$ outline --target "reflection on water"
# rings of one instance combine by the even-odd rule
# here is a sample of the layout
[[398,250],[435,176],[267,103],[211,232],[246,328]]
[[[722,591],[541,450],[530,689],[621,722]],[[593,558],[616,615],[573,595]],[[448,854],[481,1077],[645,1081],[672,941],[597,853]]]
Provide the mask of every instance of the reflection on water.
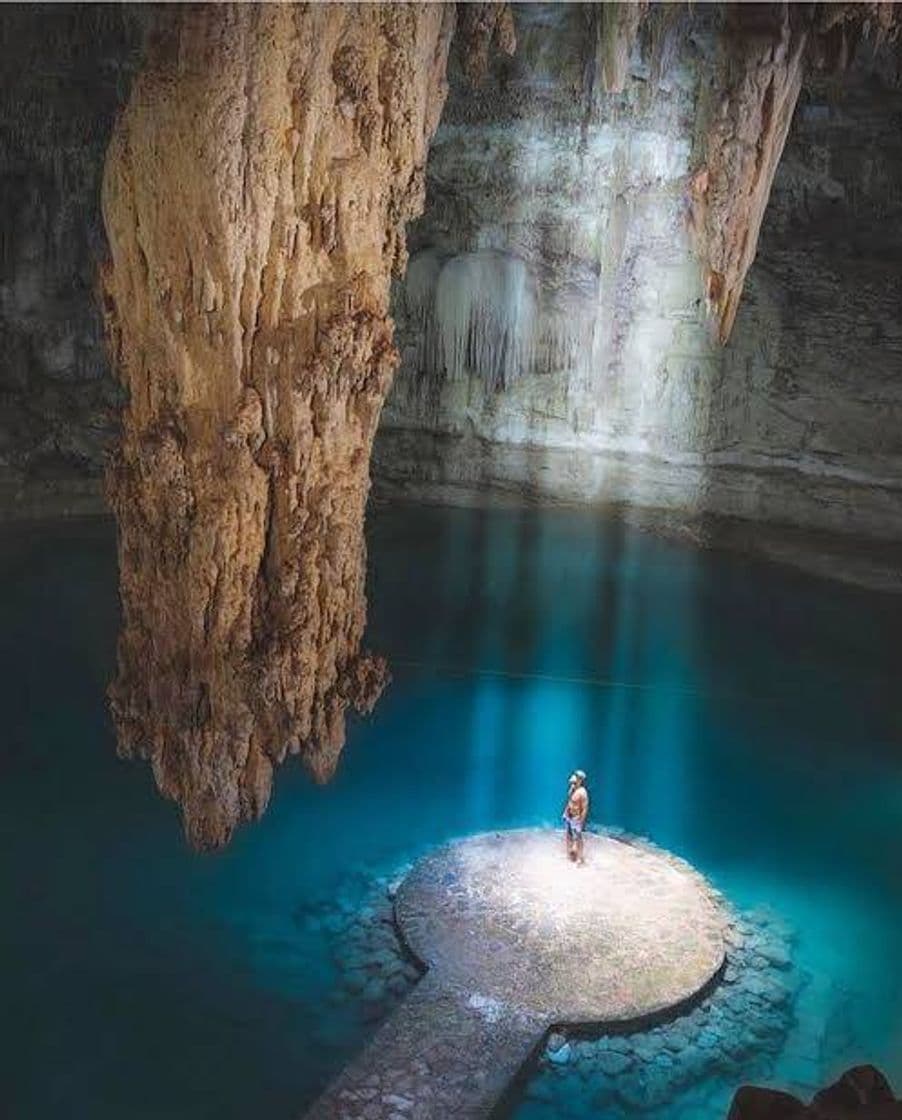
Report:
[[[312,895],[332,894],[350,867],[396,864],[455,834],[557,819],[566,774],[577,765],[588,770],[597,817],[651,837],[696,863],[743,908],[768,901],[798,930],[797,960],[809,977],[797,1007],[798,1027],[769,1075],[778,1083],[823,1081],[853,1060],[875,1060],[902,1086],[902,859],[902,718],[896,696],[902,603],[737,559],[679,548],[585,512],[380,508],[371,514],[370,646],[390,656],[396,678],[370,722],[354,724],[336,781],[318,789],[291,765],[282,770],[269,814],[219,855],[202,857],[186,851],[174,809],[159,799],[146,772],[117,761],[102,694],[113,667],[117,615],[113,528],[98,524],[7,530],[2,546],[3,841],[0,870],[13,891],[0,935],[7,976],[3,1049],[8,1059],[7,1095],[15,1117],[181,1118],[295,1115],[373,1029],[331,998],[337,981],[329,956],[295,916]],[[554,1103],[525,1102],[522,1116],[560,1116]],[[667,1115],[694,1120],[699,1105],[675,1102]]]

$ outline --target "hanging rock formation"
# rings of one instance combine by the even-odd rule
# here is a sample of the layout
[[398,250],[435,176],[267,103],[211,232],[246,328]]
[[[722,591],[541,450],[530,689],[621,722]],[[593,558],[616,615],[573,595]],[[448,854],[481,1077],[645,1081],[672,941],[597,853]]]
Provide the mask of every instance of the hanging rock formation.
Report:
[[707,109],[702,109],[703,164],[691,181],[692,224],[703,266],[707,299],[720,343],[725,344],[731,334],[748,270],[755,258],[761,226],[802,84],[806,65],[840,72],[848,68],[861,37],[870,36],[877,42],[898,37],[900,15],[893,0],[867,3],[810,4],[776,3],[733,4],[726,6],[721,39],[721,64],[708,95]]
[[129,399],[106,485],[118,522],[122,618],[117,679],[109,692],[122,756],[149,758],[160,791],[180,804],[189,841],[201,849],[223,845],[238,823],[257,817],[268,804],[274,765],[296,753],[319,781],[331,776],[343,743],[346,709],[369,710],[384,685],[385,664],[359,650],[365,622],[365,545],[363,531],[371,442],[396,362],[388,304],[390,275],[406,265],[404,224],[423,207],[425,155],[446,95],[445,68],[455,11],[447,5],[208,6],[165,10],[108,151],[102,203],[112,256],[102,278],[110,350]]
[[646,0],[616,0],[600,5],[596,15],[597,41],[597,63],[605,91],[611,93],[622,93],[625,87],[630,57],[648,6]]
[[458,40],[462,67],[470,83],[478,84],[484,81],[493,47],[508,55],[512,55],[516,47],[516,35],[512,11],[508,3],[490,2],[467,2],[458,4],[459,35]]
[[707,298],[721,344],[726,342],[731,332],[748,270],[754,260],[760,228],[801,87],[810,16],[805,7],[786,4],[750,4],[729,6],[724,30],[722,70],[710,95],[712,100],[705,138],[705,163],[692,181],[693,220],[703,262]]

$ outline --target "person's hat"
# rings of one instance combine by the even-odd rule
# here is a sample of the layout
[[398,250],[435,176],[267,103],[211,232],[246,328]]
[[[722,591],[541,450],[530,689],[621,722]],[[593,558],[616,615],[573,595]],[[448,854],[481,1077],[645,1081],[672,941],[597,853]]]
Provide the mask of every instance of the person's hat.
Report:
[[582,770],[576,770],[573,775],[573,777],[581,781],[586,782],[586,773]]

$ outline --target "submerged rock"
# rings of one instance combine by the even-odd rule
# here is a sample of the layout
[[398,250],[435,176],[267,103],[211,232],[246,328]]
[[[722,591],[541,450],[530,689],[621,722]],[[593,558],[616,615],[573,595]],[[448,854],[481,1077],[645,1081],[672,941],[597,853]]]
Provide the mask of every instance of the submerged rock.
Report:
[[[792,934],[778,914],[764,909],[736,914],[719,892],[713,892],[721,909],[727,911],[727,965],[715,985],[695,1007],[672,1020],[646,1030],[570,1040],[575,1060],[571,1063],[555,1062],[547,1048],[541,1062],[566,1084],[571,1077],[593,1086],[593,1104],[600,1111],[656,1109],[679,1093],[685,1093],[727,1073],[759,1068],[764,1075],[772,1054],[782,1045],[793,1019],[793,999],[799,983],[791,961]],[[769,946],[767,956],[757,951],[757,946]],[[573,1082],[574,1097],[581,1090]],[[642,843],[654,849],[650,840]]]
[[561,1046],[554,1050],[549,1052],[549,1060],[556,1065],[564,1065],[569,1063],[573,1055],[570,1045],[565,1042]]
[[897,1101],[887,1080],[881,1072],[871,1065],[862,1065],[850,1069],[834,1084],[816,1094],[808,1106],[794,1096],[777,1090],[744,1086],[736,1092],[727,1120],[902,1120],[902,1102]]
[[884,1075],[872,1065],[855,1066],[845,1072],[836,1083],[816,1094],[812,1102],[814,1113],[825,1120],[831,1120],[835,1117],[840,1118],[848,1114],[864,1114],[866,1109],[891,1103],[896,1104],[896,1114],[902,1119],[902,1102],[897,1102],[890,1086]]
[[800,1120],[806,1113],[803,1103],[794,1096],[781,1091],[743,1086],[737,1092],[731,1105],[727,1120]]
[[610,1050],[600,1053],[594,1060],[595,1064],[605,1075],[616,1076],[622,1073],[633,1065],[633,1059],[631,1055]]

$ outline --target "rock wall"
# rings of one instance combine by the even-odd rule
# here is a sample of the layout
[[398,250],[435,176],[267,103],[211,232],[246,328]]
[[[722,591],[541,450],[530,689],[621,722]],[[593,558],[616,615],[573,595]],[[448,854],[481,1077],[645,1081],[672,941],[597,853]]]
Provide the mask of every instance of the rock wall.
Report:
[[[797,89],[800,29],[772,19],[757,39],[750,28],[746,54],[737,51],[718,8],[652,6],[636,36],[620,94],[616,61],[582,5],[522,5],[513,10],[519,47],[512,59],[496,59],[475,95],[453,68],[449,101],[430,154],[426,212],[410,231],[411,267],[393,302],[403,359],[375,446],[376,473],[384,489],[455,498],[489,487],[549,498],[651,507],[692,515],[710,513],[898,539],[902,533],[902,363],[898,318],[902,141],[897,125],[902,105],[891,48],[863,47],[849,73],[829,78],[809,65],[730,340],[723,346],[745,273],[754,215],[698,262],[698,169],[734,167],[739,187],[760,203]],[[714,148],[701,130],[719,93],[730,137]],[[702,221],[726,206],[722,181]],[[730,145],[741,143],[759,160],[728,159]],[[721,283],[711,286],[713,261],[722,261]],[[784,81],[770,81],[778,61]]]
[[100,185],[104,156],[117,110],[123,104],[140,55],[148,12],[132,5],[4,5],[0,10],[0,294],[0,514],[99,510],[99,486],[104,452],[115,436],[122,397],[111,375],[102,343],[102,324],[95,293],[98,262],[107,254],[100,213]]
[[343,745],[346,708],[369,709],[384,684],[385,664],[359,651],[366,617],[364,520],[371,442],[396,362],[388,305],[390,274],[404,271],[406,222],[423,207],[426,152],[446,95],[445,66],[455,16],[448,5],[327,5],[197,6],[165,10],[107,154],[102,206],[112,255],[104,276],[105,308],[114,364],[128,393],[120,440],[108,471],[109,498],[118,522],[122,624],[118,677],[110,693],[121,753],[150,759],[160,791],[180,803],[189,840],[199,848],[223,845],[239,822],[257,817],[269,799],[273,768],[291,752],[321,781],[331,774]]
[[[469,51],[454,61],[451,99],[430,158],[427,214],[412,232],[413,286],[393,298],[404,361],[377,443],[377,472],[385,488],[446,496],[487,484],[551,498],[630,504],[692,514],[714,513],[898,538],[900,527],[898,241],[902,156],[897,121],[902,108],[891,49],[864,42],[850,71],[832,80],[816,74],[810,60],[732,336],[724,350],[710,337],[691,224],[706,149],[699,128],[714,76],[723,64],[721,16],[710,6],[650,6],[636,27],[638,8],[529,5],[491,31],[509,47],[514,24],[522,42],[513,58]],[[123,398],[104,354],[94,289],[98,262],[107,252],[99,215],[100,172],[116,109],[124,104],[149,18],[141,5],[0,8],[3,209],[0,215],[0,514],[102,510],[99,482]],[[435,376],[424,352],[437,335],[418,300],[449,259],[457,258],[444,280],[451,350],[457,324],[456,377]],[[487,369],[459,368],[470,344],[469,315],[458,294],[475,280],[483,294],[494,276],[502,298],[478,316]],[[863,28],[848,21],[862,6],[834,4],[821,53],[842,65]],[[486,16],[467,6],[473,25]]]

